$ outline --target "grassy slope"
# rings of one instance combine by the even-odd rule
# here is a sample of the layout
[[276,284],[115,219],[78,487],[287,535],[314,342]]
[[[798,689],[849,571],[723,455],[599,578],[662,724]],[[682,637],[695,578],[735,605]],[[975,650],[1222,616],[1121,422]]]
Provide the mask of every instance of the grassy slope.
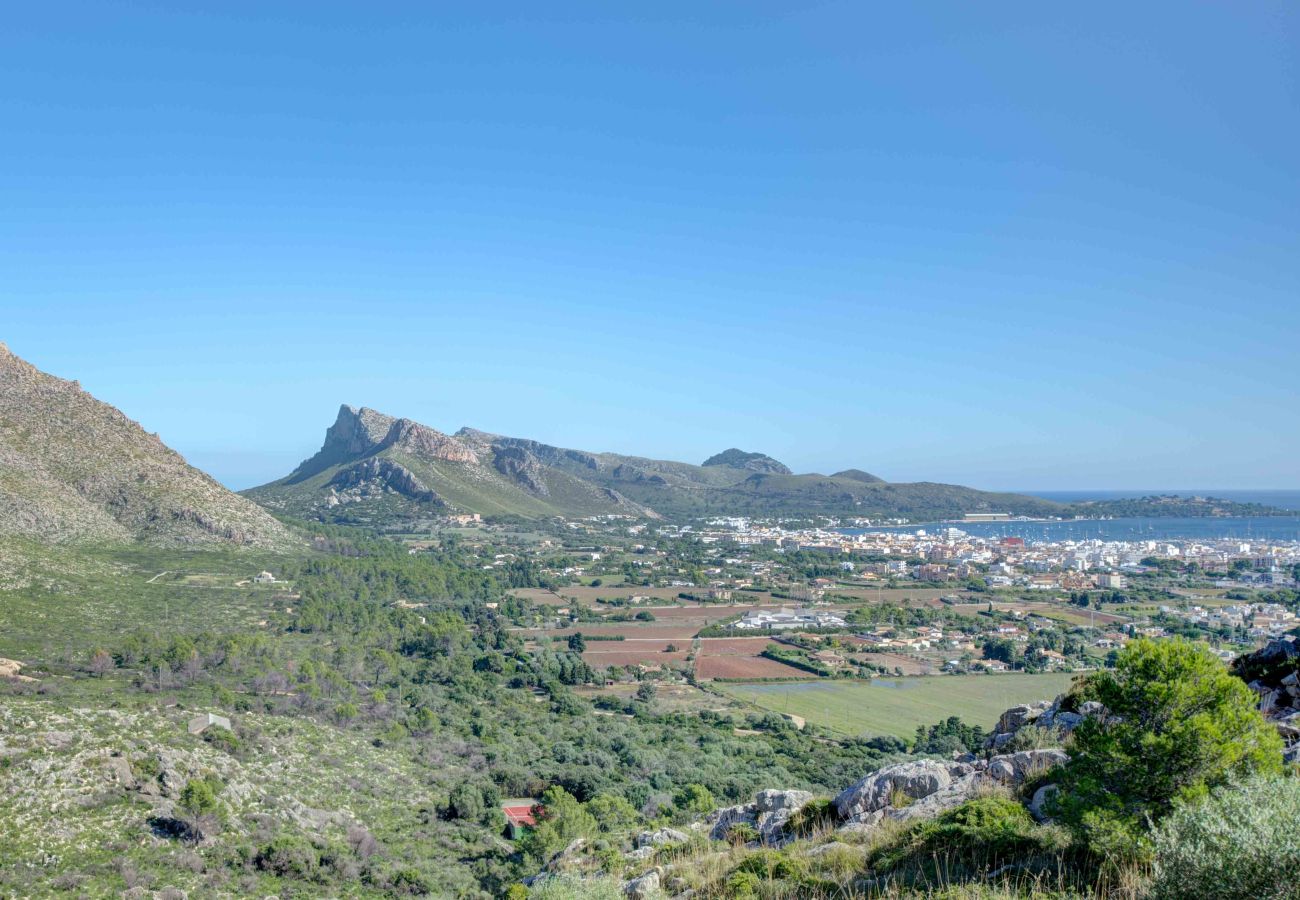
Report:
[[884,680],[904,687],[894,688],[857,682],[826,681],[791,684],[729,684],[721,687],[726,693],[774,711],[802,716],[808,721],[847,734],[892,734],[909,738],[919,725],[930,725],[956,714],[969,724],[991,727],[1002,712],[1016,704],[1052,698],[1066,690],[1074,676],[1062,673],[1040,675],[1011,674],[992,676],[935,676]]
[[284,603],[273,600],[286,586],[235,585],[266,568],[275,573],[285,557],[263,551],[235,550],[184,551],[137,546],[47,547],[30,542],[0,541],[0,570],[9,569],[13,585],[23,585],[0,596],[0,656],[18,658],[53,653],[82,659],[96,646],[116,643],[121,637],[140,628],[150,626],[179,631],[252,626]]

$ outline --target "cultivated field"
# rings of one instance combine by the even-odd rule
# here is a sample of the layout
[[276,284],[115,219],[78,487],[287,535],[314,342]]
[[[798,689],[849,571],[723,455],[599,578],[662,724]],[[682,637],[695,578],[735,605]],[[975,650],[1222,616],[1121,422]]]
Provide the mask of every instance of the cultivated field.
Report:
[[729,684],[720,687],[730,695],[780,713],[792,713],[812,722],[849,735],[891,734],[909,738],[919,725],[931,725],[955,714],[970,724],[991,728],[1004,710],[1017,704],[1052,698],[1066,690],[1075,676],[1064,673],[1035,675],[1015,674],[878,679],[872,682],[830,681],[826,680],[788,684]]
[[741,678],[765,679],[770,678],[800,678],[809,677],[809,673],[758,655],[774,641],[769,637],[753,637],[749,638],[712,638],[700,639],[695,671],[697,679],[703,680]]
[[524,637],[533,639],[544,637],[562,639],[579,632],[585,635],[622,636],[626,639],[642,639],[669,640],[689,643],[698,630],[698,626],[674,624],[640,623],[621,623],[599,624],[582,623],[559,630],[527,629],[520,632]]
[[745,679],[800,678],[813,677],[806,672],[773,660],[754,656],[725,655],[721,656],[697,657],[695,670],[697,679],[704,681],[718,679]]
[[[594,668],[616,666],[666,664],[670,663],[681,664],[685,662],[690,648],[690,639],[675,641],[655,639],[631,639],[622,641],[590,641],[582,654],[583,659]],[[669,652],[669,646],[676,646],[676,650]]]
[[862,654],[860,658],[875,665],[883,666],[891,670],[898,668],[905,675],[909,676],[934,674],[939,667],[934,663],[918,659],[914,657],[898,653],[881,652]]

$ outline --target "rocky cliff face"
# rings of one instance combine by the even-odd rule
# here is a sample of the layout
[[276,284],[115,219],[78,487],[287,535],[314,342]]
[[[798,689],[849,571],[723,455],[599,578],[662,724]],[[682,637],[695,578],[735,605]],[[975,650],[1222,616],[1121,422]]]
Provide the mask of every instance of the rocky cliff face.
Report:
[[0,345],[0,535],[15,535],[47,541],[141,540],[164,545],[222,543],[273,547],[290,541],[286,529],[256,505],[222,487],[115,408],[92,397],[76,384],[41,372]]

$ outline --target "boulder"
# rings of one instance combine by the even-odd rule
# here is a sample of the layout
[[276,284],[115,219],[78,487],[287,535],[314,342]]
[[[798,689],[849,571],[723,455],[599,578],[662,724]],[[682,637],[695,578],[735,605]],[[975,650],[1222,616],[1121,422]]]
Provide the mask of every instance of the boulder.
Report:
[[755,823],[765,843],[774,843],[784,837],[784,829],[792,815],[814,798],[810,792],[797,790],[763,790],[756,795],[755,802],[757,813]]
[[1036,790],[1028,806],[1029,811],[1037,821],[1042,822],[1047,820],[1045,809],[1047,802],[1060,790],[1056,784],[1046,784]]
[[648,900],[660,891],[660,874],[658,870],[653,870],[645,874],[630,880],[624,884],[623,889],[624,894],[633,900]]
[[900,807],[887,807],[877,812],[882,820],[905,821],[921,820],[934,818],[942,813],[955,808],[973,797],[981,786],[986,783],[986,778],[981,774],[976,773],[960,777],[941,789],[905,805]]
[[1024,751],[995,757],[990,760],[985,771],[988,776],[1008,786],[1018,786],[1027,779],[1066,762],[1069,758],[1065,751],[1058,749]]
[[931,760],[920,760],[886,767],[866,776],[839,794],[833,802],[842,820],[855,820],[865,814],[888,807],[896,791],[916,800],[928,796],[973,773],[975,769],[971,764]]
[[117,756],[108,758],[105,763],[105,770],[108,778],[116,784],[127,789],[135,787],[136,780],[129,761],[126,757]]
[[734,824],[747,824],[755,827],[756,810],[753,804],[746,804],[723,808],[716,813],[709,836],[713,840],[724,840],[727,836],[728,831]]
[[995,731],[999,733],[1014,732],[1025,725],[1037,719],[1050,708],[1051,704],[1044,702],[1033,704],[1026,704],[1013,707],[1005,711],[999,719]]
[[710,838],[714,840],[725,840],[728,830],[734,825],[740,823],[751,825],[756,829],[764,843],[779,844],[787,838],[784,829],[791,817],[812,799],[813,795],[807,791],[791,790],[766,790],[758,792],[753,803],[725,808],[717,813],[710,831]]
[[664,828],[653,831],[647,831],[639,833],[634,839],[634,844],[638,849],[650,847],[651,848],[687,842],[688,836],[683,832],[669,828]]

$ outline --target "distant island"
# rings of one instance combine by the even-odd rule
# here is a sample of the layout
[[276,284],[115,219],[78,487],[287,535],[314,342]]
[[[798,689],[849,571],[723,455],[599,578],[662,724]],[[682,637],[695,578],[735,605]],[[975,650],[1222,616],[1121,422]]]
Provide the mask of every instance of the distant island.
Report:
[[1256,503],[1246,503],[1206,496],[1180,496],[1171,494],[1119,499],[1078,502],[1071,507],[1077,516],[1091,518],[1181,517],[1188,518],[1233,517],[1269,517],[1295,515],[1294,511]]

